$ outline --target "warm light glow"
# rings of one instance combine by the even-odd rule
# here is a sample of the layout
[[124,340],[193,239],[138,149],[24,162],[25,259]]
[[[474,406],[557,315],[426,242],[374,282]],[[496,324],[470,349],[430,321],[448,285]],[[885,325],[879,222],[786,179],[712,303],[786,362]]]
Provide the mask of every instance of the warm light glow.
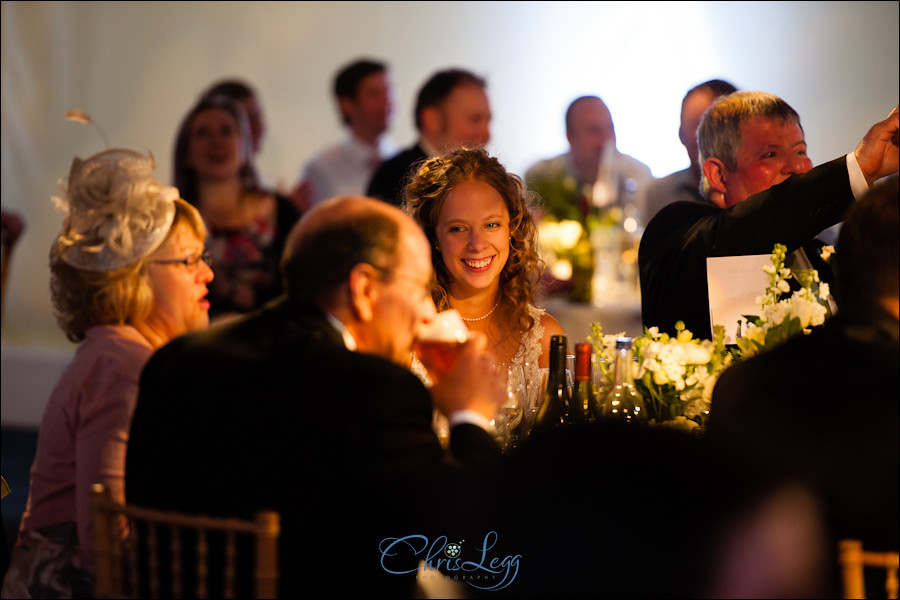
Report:
[[567,260],[558,260],[550,266],[550,271],[554,278],[562,281],[566,281],[572,278],[573,271],[572,264]]
[[581,225],[578,221],[570,220],[564,220],[558,223],[557,233],[559,241],[561,247],[568,250],[574,248],[581,236],[583,230]]

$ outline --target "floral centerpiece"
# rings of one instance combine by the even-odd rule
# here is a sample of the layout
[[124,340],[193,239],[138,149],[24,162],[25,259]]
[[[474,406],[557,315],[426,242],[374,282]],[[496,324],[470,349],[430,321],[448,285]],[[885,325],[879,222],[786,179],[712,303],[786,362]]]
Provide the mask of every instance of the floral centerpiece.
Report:
[[585,236],[585,229],[580,221],[570,219],[558,220],[547,218],[538,225],[540,249],[543,260],[547,265],[551,275],[558,280],[566,281],[572,279],[576,267],[585,252],[583,248],[576,248]]
[[[829,285],[820,280],[818,272],[814,270],[790,269],[785,267],[786,247],[776,243],[771,256],[772,265],[763,268],[770,278],[764,294],[756,299],[761,308],[760,315],[744,315],[750,325],[744,335],[736,341],[742,358],[748,357],[777,345],[796,334],[809,333],[812,327],[822,325],[828,316],[827,301],[830,295]],[[832,246],[825,246],[822,251],[822,258],[827,261],[834,250]],[[791,293],[791,279],[799,285],[799,289]]]
[[[733,362],[733,353],[724,345],[724,327],[715,326],[714,340],[695,339],[680,320],[676,325],[677,335],[673,337],[659,332],[657,327],[645,328],[644,336],[634,339],[633,346],[635,388],[644,400],[651,422],[690,429],[704,426],[710,409],[712,388],[720,372]],[[597,368],[600,372],[603,389],[613,385],[615,347],[616,339],[623,333],[603,335],[600,323],[593,323],[589,340],[594,344]]]
[[[809,333],[812,328],[823,324],[829,315],[827,303],[830,293],[828,284],[820,280],[818,272],[813,269],[790,269],[785,267],[786,247],[776,243],[771,254],[771,266],[763,267],[770,279],[763,295],[755,299],[761,310],[758,315],[744,315],[750,325],[743,337],[736,340],[736,346],[726,346],[724,327],[715,325],[713,340],[695,339],[681,321],[676,324],[676,336],[660,333],[657,327],[645,328],[643,336],[634,339],[633,346],[635,388],[644,400],[649,416],[656,424],[686,428],[702,428],[710,411],[712,390],[721,372],[735,362],[747,358],[781,343],[794,335]],[[596,364],[602,384],[597,391],[602,397],[603,389],[613,385],[616,338],[624,334],[604,335],[600,323],[592,323],[592,335],[587,339],[594,345]],[[821,257],[827,261],[834,249],[825,245]],[[792,291],[791,280],[797,289]]]
[[601,210],[594,208],[582,220],[568,219],[557,220],[553,215],[546,215],[538,224],[540,252],[550,274],[554,279],[566,283],[566,295],[570,301],[588,304],[602,299],[606,301],[631,300],[637,292],[637,246],[640,235],[638,220],[616,205],[612,206]]

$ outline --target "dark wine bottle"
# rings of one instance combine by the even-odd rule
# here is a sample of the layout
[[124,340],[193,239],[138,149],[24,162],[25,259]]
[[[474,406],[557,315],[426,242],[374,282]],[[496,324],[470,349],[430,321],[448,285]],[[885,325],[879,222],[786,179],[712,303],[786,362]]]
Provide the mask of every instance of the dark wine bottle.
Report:
[[553,335],[551,339],[549,351],[549,366],[548,379],[543,401],[536,418],[535,429],[544,429],[583,421],[583,414],[578,411],[573,411],[572,399],[566,376],[567,339],[565,335]]
[[593,353],[593,344],[584,342],[576,344],[575,353],[575,367],[573,397],[573,409],[581,412],[584,421],[593,422],[603,417],[593,388],[591,358]]

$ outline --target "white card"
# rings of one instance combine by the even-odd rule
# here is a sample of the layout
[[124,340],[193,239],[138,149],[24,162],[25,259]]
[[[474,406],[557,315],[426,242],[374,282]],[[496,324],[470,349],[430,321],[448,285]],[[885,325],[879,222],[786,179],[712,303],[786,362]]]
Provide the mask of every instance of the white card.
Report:
[[763,267],[771,264],[771,254],[722,257],[707,257],[707,266],[711,328],[718,323],[725,328],[725,344],[736,344],[736,338],[746,333],[747,324],[744,315],[759,315],[761,309],[756,299],[764,294],[769,281],[768,275],[763,271]]

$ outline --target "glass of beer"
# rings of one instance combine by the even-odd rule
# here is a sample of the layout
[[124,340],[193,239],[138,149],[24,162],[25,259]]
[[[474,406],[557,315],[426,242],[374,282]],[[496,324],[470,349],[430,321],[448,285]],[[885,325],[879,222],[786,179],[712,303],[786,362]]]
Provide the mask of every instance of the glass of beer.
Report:
[[469,338],[469,331],[456,309],[450,309],[438,313],[434,319],[420,327],[416,337],[415,346],[415,351],[423,365],[436,377],[444,375],[452,369],[456,361],[460,348]]

